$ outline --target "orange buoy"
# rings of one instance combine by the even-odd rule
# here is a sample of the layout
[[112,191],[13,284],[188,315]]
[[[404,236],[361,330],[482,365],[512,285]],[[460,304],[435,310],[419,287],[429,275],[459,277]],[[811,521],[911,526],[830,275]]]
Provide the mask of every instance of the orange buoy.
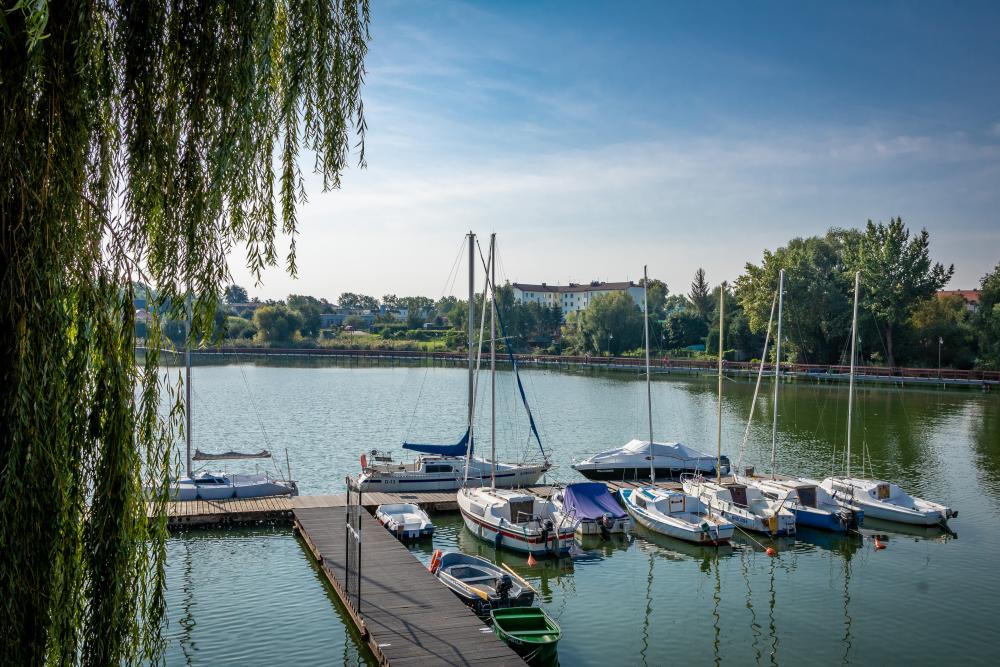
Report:
[[537,560],[534,558],[533,554],[529,552],[527,563],[528,566],[531,567],[535,566],[537,564]]
[[777,555],[777,551],[772,547],[768,547],[766,550],[766,554],[769,556],[773,557]]
[[440,563],[442,558],[442,551],[439,549],[434,552],[429,568],[431,573],[436,573],[437,569],[440,567]]
[[886,545],[880,541],[880,539],[876,536],[874,539],[875,549],[878,550],[882,550],[886,548]]

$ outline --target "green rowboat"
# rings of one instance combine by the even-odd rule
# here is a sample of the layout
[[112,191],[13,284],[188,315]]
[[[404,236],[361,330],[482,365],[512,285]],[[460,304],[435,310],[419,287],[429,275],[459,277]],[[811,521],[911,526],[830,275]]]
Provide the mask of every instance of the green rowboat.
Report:
[[561,630],[558,624],[541,609],[532,607],[495,609],[491,611],[494,633],[504,641],[528,662],[535,664],[546,664],[555,657],[557,644],[561,636]]

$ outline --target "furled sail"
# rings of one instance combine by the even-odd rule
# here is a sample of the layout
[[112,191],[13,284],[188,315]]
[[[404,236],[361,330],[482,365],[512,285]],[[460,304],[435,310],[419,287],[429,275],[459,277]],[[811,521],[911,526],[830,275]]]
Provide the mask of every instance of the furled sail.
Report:
[[217,454],[211,453],[205,453],[196,449],[192,459],[198,461],[221,460],[250,459],[256,459],[271,458],[271,453],[265,449],[255,453],[244,453],[232,451]]
[[446,456],[465,456],[469,442],[469,432],[468,429],[458,443],[450,445],[431,444],[409,443],[404,442],[403,448],[409,450],[428,454],[432,454]]

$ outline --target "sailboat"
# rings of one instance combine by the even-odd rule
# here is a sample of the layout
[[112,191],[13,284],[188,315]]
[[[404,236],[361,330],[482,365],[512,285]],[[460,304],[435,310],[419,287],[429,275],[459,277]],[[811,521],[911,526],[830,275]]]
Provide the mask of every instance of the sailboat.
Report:
[[[516,490],[498,488],[496,481],[496,469],[493,463],[496,459],[496,326],[497,317],[495,273],[495,234],[492,234],[487,265],[487,280],[490,296],[490,369],[491,391],[491,452],[490,483],[488,487],[466,484],[457,494],[457,501],[466,527],[476,536],[499,547],[535,555],[555,555],[567,553],[573,544],[575,531],[573,523],[560,513],[551,500]],[[469,411],[469,433],[473,427],[474,404]],[[467,459],[471,458],[472,442],[470,437]]]
[[[502,488],[515,488],[535,484],[542,475],[551,468],[526,400],[522,401],[528,412],[530,427],[542,453],[543,463],[501,463],[467,455],[474,447],[472,424],[475,384],[474,306],[475,300],[475,234],[468,232],[468,261],[469,265],[467,341],[468,351],[468,428],[456,444],[427,444],[404,442],[402,448],[420,454],[413,462],[395,461],[392,456],[374,450],[360,455],[362,473],[351,480],[351,486],[360,491],[402,492],[423,491],[451,491],[459,489],[463,484],[480,486],[489,483]],[[510,358],[516,376],[516,361],[511,353]]]
[[[729,459],[724,456],[714,457],[678,442],[654,442],[651,435],[648,441],[633,439],[623,446],[603,451],[575,463],[570,466],[588,479],[599,481],[637,481],[646,479],[649,473],[653,478],[678,480],[684,474],[729,474]],[[647,368],[647,400],[649,397],[649,340],[646,344]],[[646,334],[648,339],[648,312],[646,312]],[[644,312],[649,309],[644,304]]]
[[171,500],[185,501],[194,500],[218,500],[234,498],[251,498],[288,495],[298,495],[297,483],[291,479],[290,465],[286,479],[273,478],[266,473],[250,474],[233,474],[226,472],[194,471],[192,461],[244,460],[249,459],[271,459],[271,453],[265,449],[255,453],[243,453],[232,451],[218,454],[204,453],[197,449],[192,457],[192,377],[190,339],[189,334],[185,354],[185,434],[186,456],[185,476],[170,481],[169,494]]
[[[769,498],[759,489],[736,479],[723,483],[720,471],[714,482],[708,481],[702,476],[687,476],[681,482],[685,492],[700,499],[712,512],[717,513],[734,524],[744,529],[769,534],[773,536],[791,535],[795,533],[795,516],[785,505],[785,500],[776,500]],[[725,306],[726,285],[722,282],[720,289],[718,380],[717,445],[718,456],[721,460],[722,401]]]
[[[777,297],[777,331],[775,343],[775,367],[770,469],[770,477],[742,476],[736,473],[734,480],[757,488],[767,497],[781,502],[794,513],[796,525],[840,532],[856,530],[863,521],[863,511],[841,499],[835,498],[826,490],[810,479],[778,477],[776,473],[776,447],[780,378],[784,284],[785,270],[779,272],[779,287]],[[760,385],[765,355],[762,356],[758,377],[757,390]],[[747,426],[747,435],[754,411],[752,403]],[[754,404],[758,394],[755,389]],[[765,339],[764,352],[768,346]],[[768,323],[768,336],[771,331]],[[772,318],[774,313],[772,303]]]
[[[654,451],[650,446],[648,467],[650,486],[637,489],[623,489],[620,493],[626,509],[636,522],[653,531],[690,542],[717,545],[728,543],[735,529],[733,524],[716,515],[698,498],[679,491],[666,491],[656,487],[656,467]],[[647,413],[649,429],[649,443],[653,443],[649,325],[648,310],[648,287],[644,287],[643,315],[646,364]],[[644,285],[648,285],[648,268],[644,266]]]
[[887,481],[875,479],[858,478],[851,475],[851,432],[856,354],[858,307],[860,284],[860,271],[855,276],[848,403],[847,440],[845,463],[845,475],[828,477],[816,484],[834,497],[860,507],[868,517],[903,523],[929,526],[946,524],[949,519],[957,516],[958,512],[946,506],[911,496],[897,485]]

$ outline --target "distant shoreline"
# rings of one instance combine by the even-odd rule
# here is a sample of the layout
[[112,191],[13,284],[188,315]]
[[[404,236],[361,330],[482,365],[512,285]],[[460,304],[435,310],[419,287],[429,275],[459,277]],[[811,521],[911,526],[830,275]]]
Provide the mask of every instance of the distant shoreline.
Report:
[[[434,364],[464,366],[468,357],[462,352],[436,352],[405,350],[378,350],[305,348],[218,347],[192,351],[192,357],[242,358],[249,357],[284,358],[322,358],[344,361],[350,364],[386,365]],[[856,368],[855,379],[856,383],[868,383],[951,388],[980,388],[987,392],[1000,385],[1000,371],[914,368],[896,368],[863,366]],[[518,354],[514,358],[521,368],[543,368],[553,370],[569,370],[636,371],[645,367],[645,359],[635,357],[528,355]],[[848,382],[849,367],[842,365],[783,364],[781,374],[786,381],[829,383]],[[704,376],[717,374],[717,362],[709,360],[671,359],[663,357],[651,361],[651,372],[657,375],[685,375]],[[731,376],[757,376],[760,362],[737,362],[725,361],[724,372]],[[774,365],[765,362],[765,374],[774,377]],[[164,349],[162,353],[181,356],[184,352]],[[504,354],[497,361],[506,367],[510,363]],[[138,345],[136,353],[144,353],[146,348]]]

